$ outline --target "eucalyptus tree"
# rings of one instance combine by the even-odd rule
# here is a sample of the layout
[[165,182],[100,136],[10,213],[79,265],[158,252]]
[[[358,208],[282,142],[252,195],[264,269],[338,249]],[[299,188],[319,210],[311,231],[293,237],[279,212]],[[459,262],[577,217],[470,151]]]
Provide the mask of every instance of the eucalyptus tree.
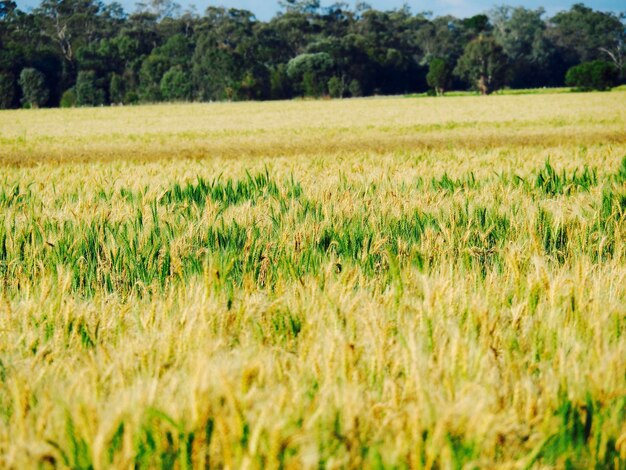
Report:
[[493,36],[509,59],[508,75],[509,83],[514,87],[534,87],[549,84],[558,84],[559,77],[551,78],[551,70],[555,57],[555,49],[554,45],[546,33],[546,24],[543,18],[546,11],[542,8],[533,10],[522,7],[501,6],[493,9],[489,14],[491,23],[493,27]]
[[611,60],[623,74],[626,51],[626,28],[623,15],[619,16],[610,12],[596,11],[581,4],[576,4],[568,11],[560,12],[549,20],[549,34],[556,44],[563,59],[567,65],[575,65],[582,62],[597,60]]
[[459,60],[456,69],[456,73],[469,81],[473,88],[477,89],[483,95],[489,94],[503,86],[505,77],[507,59],[501,47],[492,36],[486,35],[480,35],[466,46],[463,56]]

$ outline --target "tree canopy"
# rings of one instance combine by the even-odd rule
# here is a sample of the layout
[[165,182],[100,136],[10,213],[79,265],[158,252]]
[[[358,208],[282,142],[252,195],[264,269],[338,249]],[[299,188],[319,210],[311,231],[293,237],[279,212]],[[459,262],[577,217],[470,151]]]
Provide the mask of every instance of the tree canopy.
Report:
[[422,92],[431,87],[441,93],[449,89],[475,89],[488,93],[504,86],[521,88],[564,85],[567,70],[586,62],[602,61],[611,63],[617,80],[625,81],[626,30],[624,16],[590,9],[581,3],[547,18],[544,10],[502,6],[472,18],[436,17],[427,12],[412,12],[407,6],[383,12],[359,1],[354,9],[342,1],[324,7],[319,0],[280,0],[281,11],[269,21],[260,21],[250,11],[209,6],[201,15],[193,9],[183,10],[173,0],[149,0],[129,14],[117,3],[106,4],[100,0],[42,0],[39,6],[25,13],[11,0],[0,0],[0,107],[37,106],[58,106],[61,102],[82,105],[119,104],[168,100],[210,101],[215,100],[287,99],[296,96],[352,96]]

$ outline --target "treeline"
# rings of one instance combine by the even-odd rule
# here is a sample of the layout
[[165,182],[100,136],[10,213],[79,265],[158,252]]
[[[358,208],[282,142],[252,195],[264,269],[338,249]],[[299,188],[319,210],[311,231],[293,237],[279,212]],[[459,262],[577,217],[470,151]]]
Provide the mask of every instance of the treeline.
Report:
[[281,0],[281,12],[268,22],[258,21],[250,11],[210,7],[201,15],[192,9],[184,11],[170,0],[152,0],[128,15],[118,3],[106,4],[98,0],[43,0],[40,6],[28,12],[21,11],[12,0],[0,0],[0,108],[119,104],[143,102],[284,99],[299,96],[354,96],[432,91],[442,93],[450,89],[474,89],[486,94],[505,86],[516,88],[573,85],[583,88],[606,88],[624,80],[624,58],[626,54],[626,30],[623,16],[593,10],[580,3],[547,19],[544,10],[502,6],[468,19],[411,12],[408,7],[381,12],[361,2],[354,9],[342,1],[323,8],[318,0]]

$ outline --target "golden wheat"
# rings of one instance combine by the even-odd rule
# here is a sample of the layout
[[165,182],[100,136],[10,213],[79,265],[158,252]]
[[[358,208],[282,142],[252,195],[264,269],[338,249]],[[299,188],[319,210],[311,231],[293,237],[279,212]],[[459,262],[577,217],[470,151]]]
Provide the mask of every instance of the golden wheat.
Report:
[[624,468],[626,446],[626,93],[425,99],[379,99],[0,112],[0,463],[3,467],[142,468],[497,468],[566,467]]

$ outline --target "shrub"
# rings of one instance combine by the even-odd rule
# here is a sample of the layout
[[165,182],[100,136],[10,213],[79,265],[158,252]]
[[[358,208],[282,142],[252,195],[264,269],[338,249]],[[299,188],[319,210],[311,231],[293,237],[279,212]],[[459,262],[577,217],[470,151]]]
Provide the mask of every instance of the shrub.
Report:
[[444,59],[438,58],[434,58],[429,65],[429,70],[426,79],[429,86],[434,89],[437,95],[442,95],[449,89],[452,78],[452,69]]
[[112,104],[120,104],[124,103],[125,91],[124,81],[121,76],[117,74],[113,74],[110,81],[109,88],[109,99]]
[[348,89],[352,97],[359,97],[363,95],[363,93],[361,85],[359,81],[355,79],[353,79],[350,83]]
[[619,74],[617,68],[611,63],[600,60],[580,64],[569,69],[566,74],[565,81],[567,86],[573,87],[580,91],[588,91],[595,90],[604,91],[614,86],[617,82]]
[[60,107],[62,108],[66,108],[75,107],[76,105],[76,94],[74,88],[69,88],[71,89],[66,90],[63,94],[60,101]]
[[140,84],[138,91],[141,101],[146,102],[158,102],[162,100],[160,85],[162,79],[169,67],[169,61],[165,58],[157,54],[153,53],[143,61],[139,72]]
[[78,73],[75,87],[76,99],[76,104],[79,106],[98,106],[104,104],[104,91],[98,87],[95,71],[82,71]]
[[331,71],[334,66],[334,62],[330,55],[326,53],[316,53],[312,54],[301,54],[290,61],[287,66],[287,73],[289,77],[295,85],[299,85],[302,92],[307,96],[320,96],[326,92],[326,87]]
[[271,98],[276,99],[286,99],[291,97],[291,84],[287,72],[287,68],[285,64],[280,64],[270,71],[270,90]]
[[38,70],[33,68],[26,68],[20,73],[19,84],[22,90],[22,102],[26,107],[35,108],[45,105],[49,97],[49,91],[46,85],[46,80],[44,74]]
[[123,99],[124,104],[137,104],[139,101],[139,94],[133,91],[130,91],[125,94],[124,101]]
[[183,71],[181,67],[177,66],[169,69],[163,76],[160,83],[160,88],[163,99],[170,101],[185,101],[190,99],[191,95],[191,84],[189,75]]
[[332,77],[328,83],[328,90],[331,97],[336,98],[342,98],[344,94],[345,90],[345,85],[342,79],[336,77]]

